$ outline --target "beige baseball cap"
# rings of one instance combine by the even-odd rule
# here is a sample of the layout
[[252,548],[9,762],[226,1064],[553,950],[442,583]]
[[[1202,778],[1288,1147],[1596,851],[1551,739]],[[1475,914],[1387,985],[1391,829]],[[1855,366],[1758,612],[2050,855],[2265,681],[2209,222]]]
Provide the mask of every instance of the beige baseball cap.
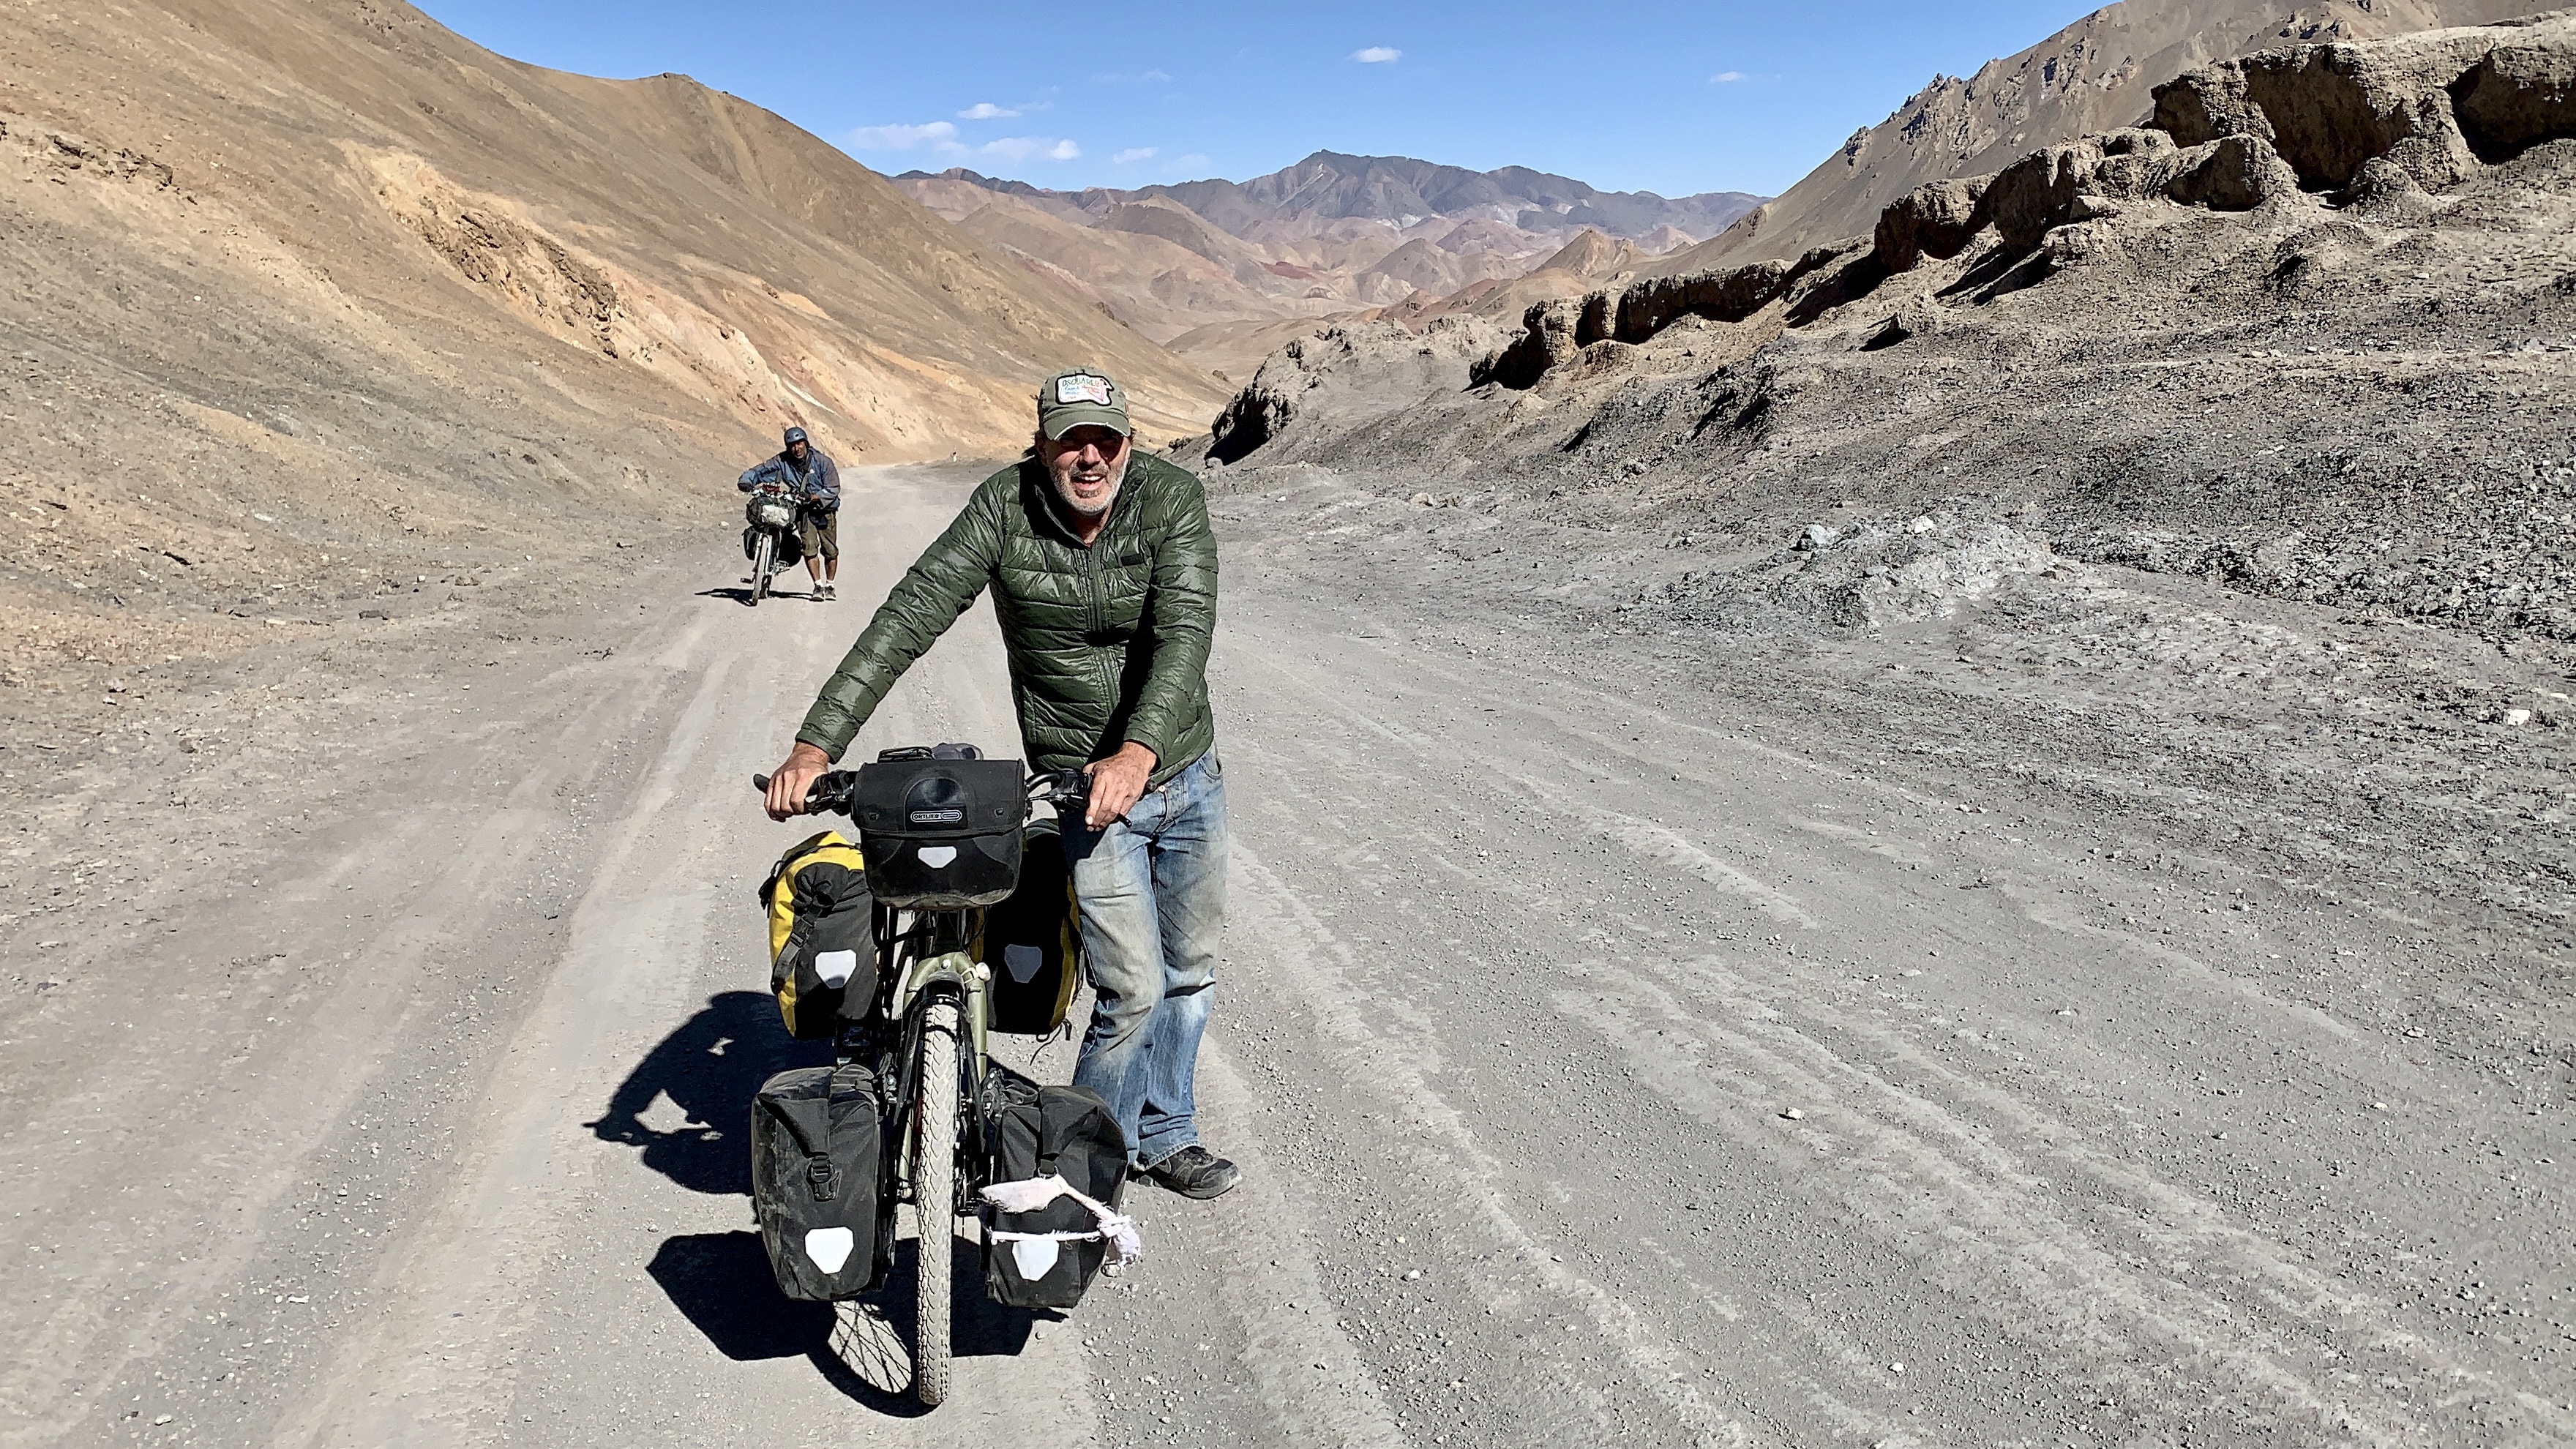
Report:
[[1133,435],[1124,393],[1115,380],[1097,369],[1081,368],[1057,373],[1042,385],[1037,396],[1039,429],[1048,439],[1060,441],[1075,427],[1094,425],[1110,428],[1123,435]]

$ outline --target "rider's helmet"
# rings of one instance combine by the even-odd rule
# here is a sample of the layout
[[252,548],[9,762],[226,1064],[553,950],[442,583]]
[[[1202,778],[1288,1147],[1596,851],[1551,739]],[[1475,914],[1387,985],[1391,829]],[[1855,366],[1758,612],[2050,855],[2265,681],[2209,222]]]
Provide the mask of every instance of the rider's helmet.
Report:
[[784,431],[783,446],[792,448],[795,444],[810,442],[804,428],[791,426]]

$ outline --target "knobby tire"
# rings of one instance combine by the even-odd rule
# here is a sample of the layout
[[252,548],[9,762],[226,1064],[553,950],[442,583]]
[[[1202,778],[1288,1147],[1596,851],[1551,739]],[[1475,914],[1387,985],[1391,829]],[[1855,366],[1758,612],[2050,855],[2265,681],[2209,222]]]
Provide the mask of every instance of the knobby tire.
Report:
[[949,1393],[953,1331],[953,1242],[957,1193],[957,1151],[959,1073],[958,1010],[954,1002],[940,1001],[928,1006],[924,1012],[913,1177],[918,1239],[915,1395],[924,1406],[939,1406]]

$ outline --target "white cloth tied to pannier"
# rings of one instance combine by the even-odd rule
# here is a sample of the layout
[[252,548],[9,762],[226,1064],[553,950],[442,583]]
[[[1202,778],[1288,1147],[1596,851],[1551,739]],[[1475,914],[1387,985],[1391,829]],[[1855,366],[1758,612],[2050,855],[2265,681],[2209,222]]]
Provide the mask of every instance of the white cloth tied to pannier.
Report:
[[1015,1263],[1024,1279],[1033,1281],[1043,1277],[1057,1262],[1062,1241],[1105,1241],[1108,1246],[1107,1267],[1119,1267],[1141,1260],[1141,1242],[1133,1220],[1073,1187],[1059,1174],[1040,1178],[988,1185],[980,1195],[1002,1212],[1018,1214],[1041,1210],[1062,1197],[1070,1197],[1089,1210],[1099,1222],[1096,1230],[1087,1232],[1065,1231],[1022,1233],[996,1228],[987,1231],[991,1241],[1011,1244]]

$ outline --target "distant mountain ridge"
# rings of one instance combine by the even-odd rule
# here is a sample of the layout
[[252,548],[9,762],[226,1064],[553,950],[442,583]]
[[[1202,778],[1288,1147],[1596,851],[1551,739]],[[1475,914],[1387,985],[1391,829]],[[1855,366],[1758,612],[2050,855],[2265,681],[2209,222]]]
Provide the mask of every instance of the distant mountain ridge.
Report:
[[[1669,198],[1647,192],[1607,192],[1570,178],[1518,166],[1484,172],[1412,159],[1317,152],[1288,168],[1243,182],[1214,179],[1128,189],[1053,190],[957,168],[937,173],[909,171],[891,179],[903,192],[1033,273],[1091,302],[1204,367],[1243,370],[1257,361],[1278,325],[1392,308],[1415,316],[1469,289],[1502,302],[1588,285],[1643,259],[1713,237],[1765,199],[1735,191]],[[1545,281],[1530,282],[1554,258],[1578,258],[1607,269],[1599,276],[1558,264]]]
[[1642,237],[1666,225],[1695,237],[1711,237],[1766,199],[1743,192],[1713,192],[1670,199],[1651,192],[1607,192],[1571,178],[1517,166],[1482,172],[1405,157],[1362,156],[1320,150],[1287,168],[1242,182],[1211,179],[1127,189],[1105,188],[1059,191],[955,168],[941,173],[906,171],[894,181],[962,181],[1054,209],[1067,208],[1096,218],[1116,207],[1156,196],[1174,201],[1232,235],[1258,241],[1280,241],[1327,232],[1336,221],[1380,221],[1402,230],[1433,218],[1492,221],[1525,231],[1572,234],[1588,227],[1615,237]]

